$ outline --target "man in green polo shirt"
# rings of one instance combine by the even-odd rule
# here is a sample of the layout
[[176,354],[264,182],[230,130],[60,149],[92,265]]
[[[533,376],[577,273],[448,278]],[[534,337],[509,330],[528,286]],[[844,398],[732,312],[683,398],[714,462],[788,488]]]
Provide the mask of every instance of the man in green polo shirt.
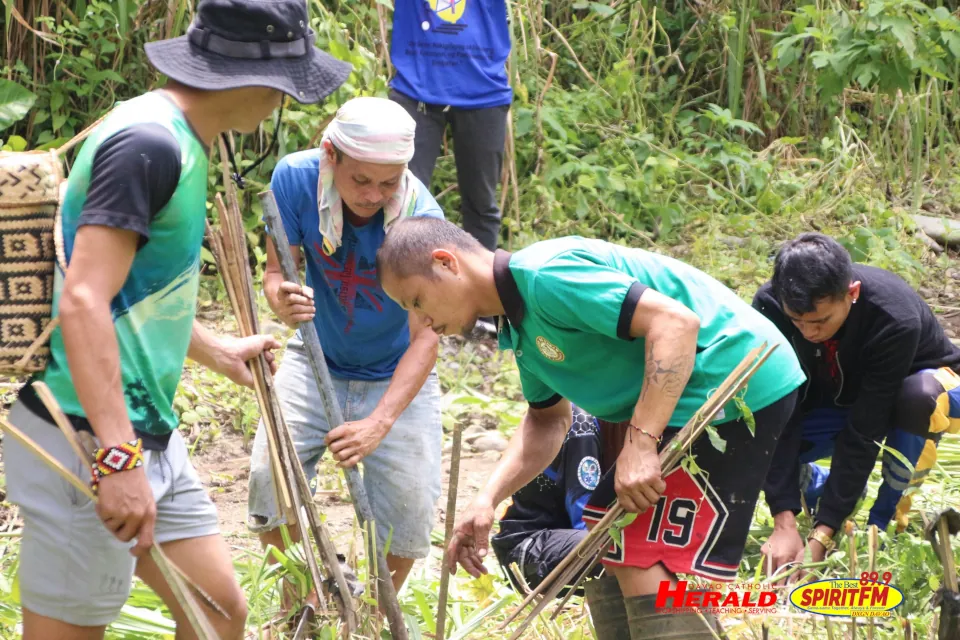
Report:
[[[697,613],[669,615],[661,626],[649,624],[660,615],[653,603],[661,583],[675,585],[678,572],[716,580],[734,580],[758,495],[780,433],[793,410],[804,375],[792,350],[776,327],[719,282],[682,262],[650,252],[574,237],[539,242],[515,254],[487,251],[451,222],[418,219],[399,222],[387,236],[376,261],[384,292],[442,335],[468,332],[479,316],[500,316],[500,348],[514,350],[528,411],[495,472],[457,524],[447,557],[452,569],[459,561],[471,575],[481,575],[496,505],[542,472],[558,451],[570,426],[570,401],[601,419],[601,430],[622,427],[627,437],[613,467],[604,475],[584,513],[584,521],[597,522],[616,498],[627,511],[642,514],[623,531],[623,543],[604,560],[623,592],[623,608],[598,621],[612,638],[662,638],[652,627],[688,638],[714,637]],[[657,450],[682,427],[752,348],[764,343],[781,345],[752,378],[742,398],[753,415],[746,419],[734,401],[724,407],[713,423],[726,443],[723,453],[703,439],[692,450],[703,473],[692,474],[681,468],[662,478]]]

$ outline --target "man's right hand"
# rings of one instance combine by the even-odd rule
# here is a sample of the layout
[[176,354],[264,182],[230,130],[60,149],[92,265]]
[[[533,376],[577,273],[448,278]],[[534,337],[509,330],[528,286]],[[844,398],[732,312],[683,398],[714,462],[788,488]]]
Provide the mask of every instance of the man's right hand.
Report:
[[[761,549],[768,577],[772,575],[782,566],[802,558],[805,544],[796,526],[795,520],[781,525],[775,525],[774,531]],[[791,519],[794,514],[790,513]]]
[[96,512],[107,528],[120,540],[126,543],[137,537],[137,543],[131,550],[132,555],[139,557],[154,544],[154,528],[156,517],[156,506],[152,489],[146,475],[145,468],[141,466],[130,470],[109,474],[101,477],[98,486],[98,501],[96,507]]
[[300,323],[312,320],[315,314],[314,293],[312,288],[285,281],[281,283],[277,292],[277,304],[274,310],[282,322],[295,329]]
[[488,552],[490,531],[492,527],[495,515],[495,510],[492,504],[481,496],[477,497],[461,517],[460,521],[455,526],[452,538],[447,549],[446,560],[452,573],[456,573],[456,566],[458,561],[470,575],[476,578],[489,572],[483,565],[483,560]]

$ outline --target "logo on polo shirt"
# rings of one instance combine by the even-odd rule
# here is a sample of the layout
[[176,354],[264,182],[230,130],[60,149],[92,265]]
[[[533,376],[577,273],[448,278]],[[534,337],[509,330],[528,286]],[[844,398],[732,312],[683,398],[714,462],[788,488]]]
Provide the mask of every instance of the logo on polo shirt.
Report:
[[544,357],[554,362],[560,362],[565,359],[565,355],[558,347],[542,336],[538,336],[536,339],[536,345]]
[[600,477],[600,466],[598,461],[595,457],[589,456],[585,456],[581,461],[578,467],[578,479],[581,485],[587,490],[592,491],[596,489],[599,483]]

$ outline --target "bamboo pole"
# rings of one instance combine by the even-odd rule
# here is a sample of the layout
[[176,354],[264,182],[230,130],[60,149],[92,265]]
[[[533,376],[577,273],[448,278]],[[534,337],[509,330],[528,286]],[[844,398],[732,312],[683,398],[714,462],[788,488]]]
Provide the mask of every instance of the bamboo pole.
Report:
[[[320,604],[327,606],[322,590],[323,581],[309,535],[312,531],[322,563],[334,582],[337,592],[335,600],[347,638],[356,631],[358,626],[353,598],[340,566],[336,551],[325,525],[319,516],[296,453],[295,445],[284,420],[276,395],[271,371],[263,354],[249,363],[253,376],[255,389],[268,437],[268,446],[279,504],[288,522],[299,534],[308,566]],[[222,137],[219,142],[227,196],[227,203],[217,194],[216,201],[222,227],[218,233],[208,227],[213,253],[219,267],[242,335],[247,336],[259,334],[259,324],[254,299],[253,279],[248,260],[246,237],[234,187],[226,163],[227,151]]]
[[[458,420],[454,427],[451,455],[451,463],[448,487],[448,497],[445,524],[444,551],[449,544],[452,537],[456,512],[457,496],[462,438],[462,423]],[[441,560],[441,576],[436,625],[435,636],[442,640],[446,637],[445,627],[446,619],[446,608],[450,574],[449,563]]]
[[[301,335],[321,397],[324,409],[331,427],[342,425],[344,421],[315,326],[311,320],[300,324]],[[408,640],[407,630],[384,554],[377,547],[375,534],[368,539],[369,560],[377,566],[379,603],[388,620],[394,640]],[[280,262],[283,280],[299,284],[299,274],[293,260],[281,217],[272,191],[268,190],[259,194],[264,218]],[[343,469],[357,515],[363,525],[374,521],[372,508],[357,467]]]
[[[868,570],[872,576],[876,569],[876,556],[878,544],[878,529],[876,525],[870,525],[868,529]],[[867,634],[868,640],[874,640],[875,628],[875,623],[872,617],[868,621],[868,627]]]

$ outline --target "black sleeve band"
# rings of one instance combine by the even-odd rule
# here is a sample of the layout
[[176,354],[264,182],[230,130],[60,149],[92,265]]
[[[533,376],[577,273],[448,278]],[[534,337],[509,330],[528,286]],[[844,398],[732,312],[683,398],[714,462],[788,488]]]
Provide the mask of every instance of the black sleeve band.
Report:
[[628,291],[622,304],[618,320],[617,331],[617,336],[624,340],[631,340],[635,339],[630,335],[630,329],[634,313],[637,305],[642,295],[649,287],[639,282],[634,282]]
[[560,402],[564,398],[559,394],[555,394],[546,400],[538,402],[530,402],[529,405],[531,408],[538,409],[545,409],[553,406]]
[[78,225],[96,225],[133,231],[141,235],[141,247],[149,237],[149,225],[158,212],[167,204],[174,193],[180,178],[181,162],[180,147],[172,133],[159,124],[148,123],[131,126],[112,135],[98,147],[92,166],[90,185]]

